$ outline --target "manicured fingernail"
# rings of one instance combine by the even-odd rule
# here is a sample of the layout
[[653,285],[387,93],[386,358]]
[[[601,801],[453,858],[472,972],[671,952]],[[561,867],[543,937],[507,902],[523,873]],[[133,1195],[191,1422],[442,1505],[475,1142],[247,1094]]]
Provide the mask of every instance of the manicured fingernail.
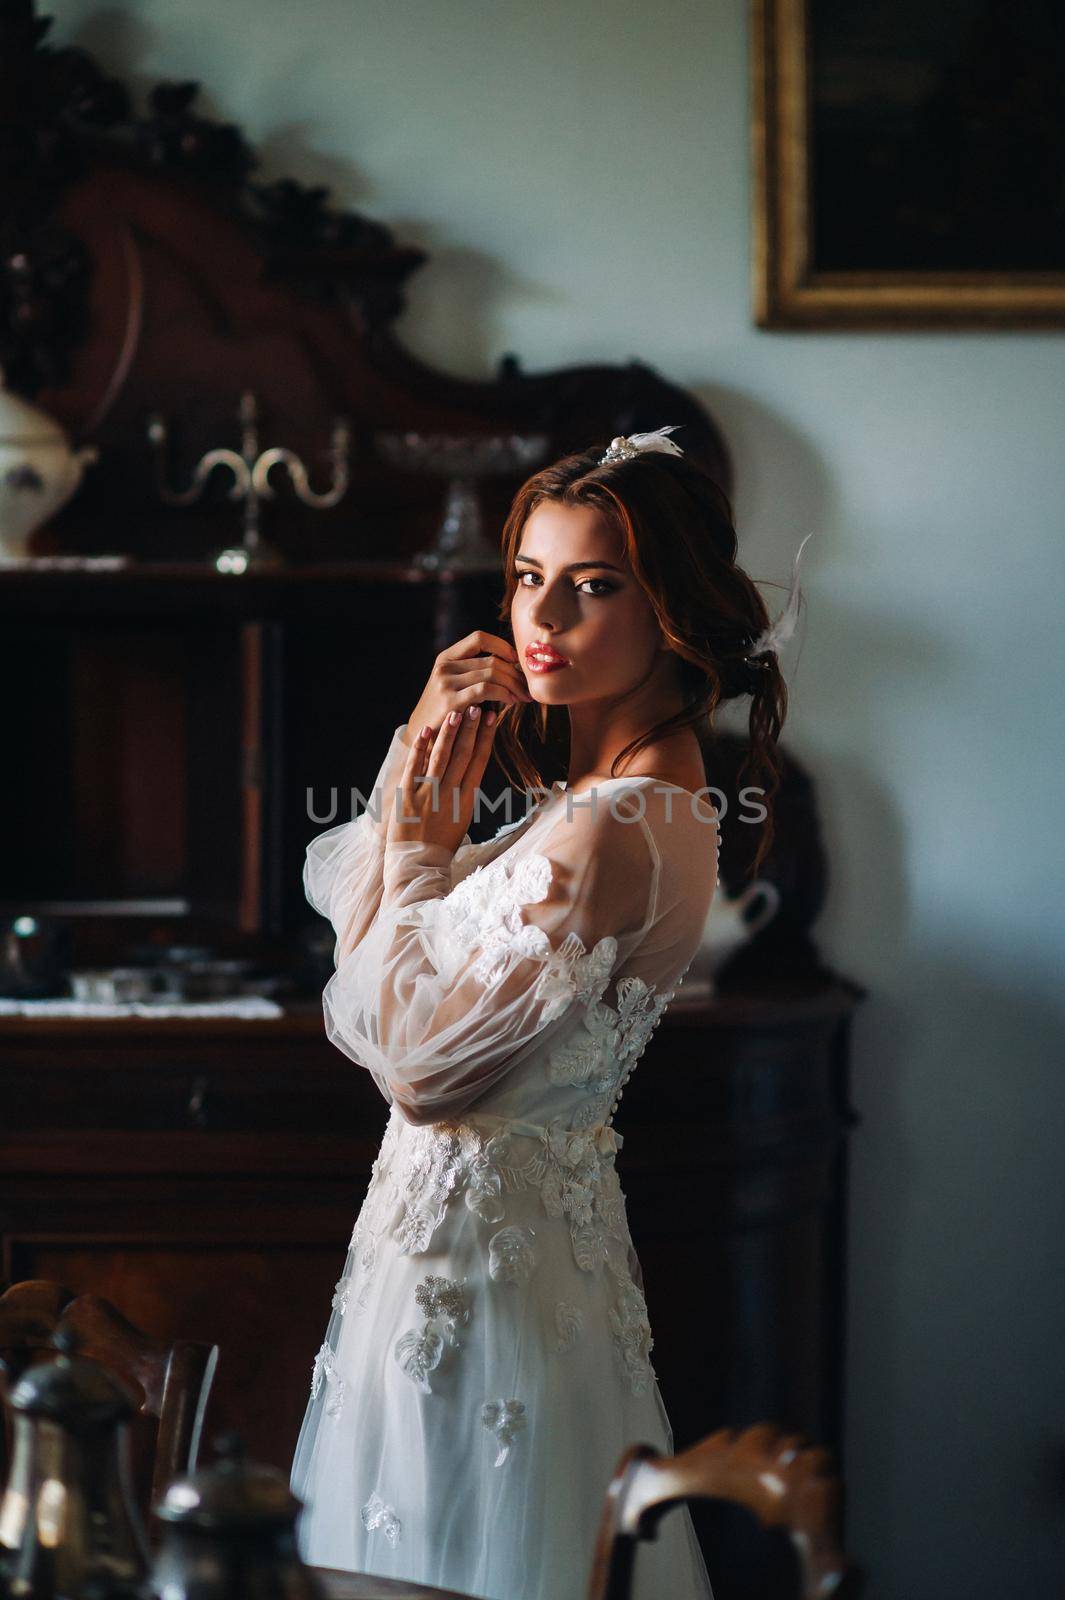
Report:
[[468,709],[468,715],[471,720],[475,720],[480,714],[480,707],[476,705],[471,705]]
[[494,724],[496,717],[496,712],[492,709],[488,709],[485,714],[485,721],[488,726]]
[[425,725],[422,730],[421,735],[421,739],[429,739],[432,735],[432,729],[430,725]]
[[450,725],[457,725],[461,719],[461,712],[457,710],[454,710],[449,713],[448,720]]

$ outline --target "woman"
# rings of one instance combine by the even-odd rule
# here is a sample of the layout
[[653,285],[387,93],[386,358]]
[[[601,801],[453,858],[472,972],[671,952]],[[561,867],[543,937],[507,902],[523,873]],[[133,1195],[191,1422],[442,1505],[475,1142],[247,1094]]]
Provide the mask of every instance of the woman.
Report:
[[[652,1332],[613,1157],[622,1140],[612,1126],[624,1084],[695,954],[716,884],[718,816],[708,800],[699,739],[720,700],[751,692],[751,772],[777,779],[773,748],[787,703],[763,600],[736,562],[736,538],[727,501],[708,475],[684,457],[664,429],[569,457],[531,477],[517,496],[504,529],[505,607],[514,642],[479,631],[441,653],[409,722],[397,728],[366,812],[310,841],[304,878],[309,901],[334,923],[337,967],[323,994],[328,1038],[372,1075],[392,1109],[318,1356],[292,1471],[304,1558],[319,1565],[412,1579],[496,1600],[584,1600],[605,1490],[625,1448],[640,1440],[672,1453],[673,1437],[650,1361]],[[635,1594],[704,1600],[712,1594],[688,1509],[676,1508],[638,1555]],[[513,777],[547,798],[476,846],[466,833],[492,751]],[[569,781],[545,792],[523,730],[531,714],[545,737],[559,718],[569,724]]]

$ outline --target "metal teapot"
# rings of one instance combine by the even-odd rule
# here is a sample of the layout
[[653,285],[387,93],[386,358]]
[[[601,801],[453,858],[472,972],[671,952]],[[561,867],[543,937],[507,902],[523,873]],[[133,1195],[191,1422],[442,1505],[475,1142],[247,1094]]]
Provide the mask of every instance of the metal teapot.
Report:
[[52,1339],[60,1354],[54,1361],[29,1367],[14,1386],[7,1401],[14,1420],[13,1457],[6,1490],[0,1505],[0,1593],[14,1600],[147,1600],[150,1557],[144,1528],[130,1490],[128,1422],[138,1411],[138,1399],[126,1384],[95,1362],[75,1354],[82,1341],[72,1330],[62,1328]]
[[276,1468],[247,1462],[240,1436],[229,1432],[214,1442],[218,1459],[213,1466],[173,1480],[152,1512],[164,1526],[151,1573],[151,1588],[159,1600],[325,1600],[325,1591],[315,1573],[302,1562],[297,1549],[296,1522],[303,1503],[290,1492],[286,1478]]

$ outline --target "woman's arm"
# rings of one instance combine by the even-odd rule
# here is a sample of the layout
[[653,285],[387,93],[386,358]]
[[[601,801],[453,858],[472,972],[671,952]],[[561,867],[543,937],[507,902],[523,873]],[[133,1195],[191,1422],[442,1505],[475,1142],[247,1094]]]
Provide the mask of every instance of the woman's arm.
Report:
[[341,951],[358,945],[374,918],[381,902],[383,857],[387,833],[389,808],[395,804],[395,794],[409,751],[405,740],[408,724],[396,727],[388,750],[360,814],[313,837],[307,847],[303,871],[304,892],[311,906],[332,923],[338,939],[333,959],[338,961]]
[[343,953],[323,995],[327,1035],[337,1047],[372,1074],[386,1100],[397,1102],[409,1122],[429,1122],[456,1115],[523,1059],[530,1047],[566,1026],[572,1011],[601,996],[618,961],[619,941],[646,925],[653,877],[652,858],[642,824],[614,814],[605,800],[593,811],[563,811],[537,851],[504,853],[450,889],[449,848],[424,842],[389,842],[385,851],[382,904],[372,927],[358,944]]

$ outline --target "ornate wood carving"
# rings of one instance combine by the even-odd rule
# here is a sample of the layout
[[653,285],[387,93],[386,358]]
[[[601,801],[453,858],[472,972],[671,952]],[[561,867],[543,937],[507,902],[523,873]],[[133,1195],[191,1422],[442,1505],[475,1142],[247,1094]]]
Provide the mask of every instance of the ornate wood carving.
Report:
[[[48,44],[49,19],[35,18],[30,0],[10,0],[0,8],[0,46],[5,94],[0,131],[0,177],[6,202],[0,281],[0,360],[12,389],[35,397],[80,440],[90,436],[102,453],[75,498],[36,542],[37,551],[127,552],[146,557],[195,558],[239,532],[238,514],[217,480],[195,512],[160,505],[146,435],[148,413],[159,409],[172,421],[181,478],[206,448],[237,442],[237,405],[245,388],[258,393],[265,444],[284,443],[320,470],[334,415],[352,420],[352,485],[336,509],[311,512],[283,488],[264,516],[264,532],[298,563],[369,557],[401,559],[430,541],[440,514],[442,484],[398,473],[379,458],[372,437],[378,429],[460,433],[547,432],[552,455],[639,428],[685,423],[684,446],[731,489],[728,455],[719,430],[697,401],[637,360],[527,375],[514,355],[505,355],[492,381],[461,380],[436,371],[401,348],[392,331],[408,277],[426,262],[425,252],[399,244],[385,224],[329,204],[328,189],[292,181],[256,182],[257,159],[238,127],[197,113],[198,83],[160,83],[148,94],[146,114],[138,116],[124,87],[83,50]],[[498,526],[519,480],[497,479],[482,494],[487,526]]]

